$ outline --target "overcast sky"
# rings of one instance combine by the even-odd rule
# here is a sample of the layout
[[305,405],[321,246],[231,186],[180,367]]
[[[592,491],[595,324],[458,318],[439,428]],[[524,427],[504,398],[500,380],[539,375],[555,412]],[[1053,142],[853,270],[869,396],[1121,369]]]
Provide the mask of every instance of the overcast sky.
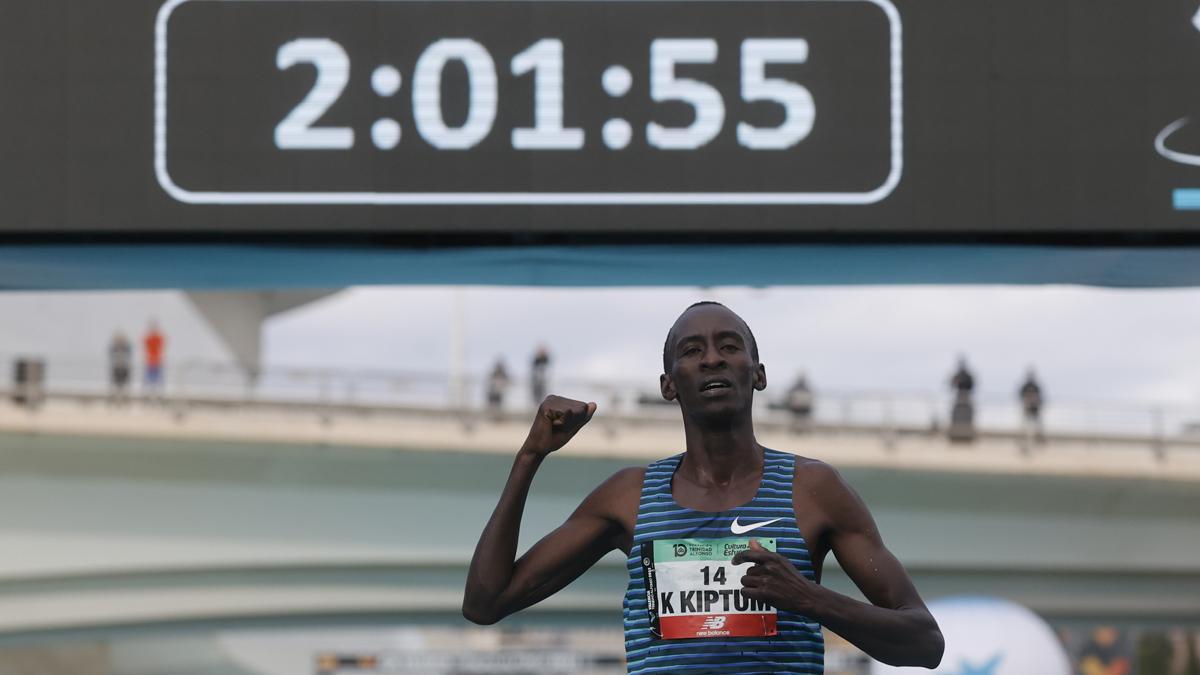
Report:
[[[480,374],[501,356],[516,376],[524,373],[535,345],[544,341],[552,351],[556,376],[645,381],[652,390],[661,369],[661,349],[666,330],[682,308],[699,299],[717,298],[741,314],[754,329],[773,392],[779,395],[799,370],[806,370],[815,386],[829,390],[877,389],[940,393],[959,353],[967,355],[985,394],[1010,397],[1028,365],[1035,365],[1051,399],[1101,399],[1200,404],[1200,290],[1119,290],[1073,287],[902,287],[572,289],[407,287],[356,287],[269,320],[264,333],[266,366],[299,365],[449,372],[452,363],[455,296],[462,298],[468,369]],[[168,359],[229,359],[220,342],[179,293],[166,292],[18,293],[0,294],[0,355],[35,353],[55,355],[56,360],[102,363],[103,348],[115,328],[139,336],[149,316],[158,317],[169,337]]]
[[[1200,290],[1116,290],[1070,287],[813,287],[756,289],[562,289],[472,288],[461,290],[469,368],[480,373],[498,356],[506,359],[511,370],[524,371],[536,343],[545,342],[551,349],[557,374],[596,378],[646,379],[653,387],[661,368],[661,349],[666,330],[684,307],[696,300],[718,298],[742,315],[754,329],[769,376],[778,392],[802,368],[817,386],[844,390],[875,389],[941,391],[959,353],[967,355],[984,391],[1009,396],[1029,365],[1035,365],[1047,389],[1059,398],[1160,400],[1190,403],[1200,399],[1200,311]],[[414,369],[449,368],[455,290],[444,288],[357,288],[272,320],[265,335],[268,360],[277,363],[336,362],[349,365]]]

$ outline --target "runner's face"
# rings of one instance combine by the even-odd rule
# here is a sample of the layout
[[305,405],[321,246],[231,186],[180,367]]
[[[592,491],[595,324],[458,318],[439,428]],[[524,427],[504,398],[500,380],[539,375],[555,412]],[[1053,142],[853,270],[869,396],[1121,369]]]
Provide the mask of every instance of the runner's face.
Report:
[[749,335],[744,323],[736,314],[724,307],[706,305],[689,310],[677,320],[671,331],[671,370],[663,376],[661,384],[665,399],[679,401],[684,410],[709,416],[724,416],[749,411],[754,391],[764,389],[766,385],[765,369],[751,355]]

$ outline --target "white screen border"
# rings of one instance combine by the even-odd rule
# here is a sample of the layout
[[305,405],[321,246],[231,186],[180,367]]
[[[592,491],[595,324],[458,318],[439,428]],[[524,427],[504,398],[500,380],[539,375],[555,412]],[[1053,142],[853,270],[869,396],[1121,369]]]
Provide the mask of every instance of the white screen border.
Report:
[[[321,0],[168,0],[158,11],[155,29],[155,92],[154,167],[157,180],[162,189],[177,201],[190,204],[241,205],[451,205],[609,205],[613,206],[674,205],[865,205],[877,203],[888,197],[899,183],[903,170],[902,22],[899,12],[890,0],[766,0],[782,2],[865,2],[879,7],[888,18],[890,27],[891,81],[891,161],[889,174],[881,185],[867,192],[495,192],[368,192],[348,191],[244,192],[192,191],[177,184],[170,175],[167,166],[167,116],[166,112],[167,24],[175,9],[186,2],[308,2]],[[406,2],[414,0],[373,0],[377,2]],[[634,2],[664,0],[630,0]]]

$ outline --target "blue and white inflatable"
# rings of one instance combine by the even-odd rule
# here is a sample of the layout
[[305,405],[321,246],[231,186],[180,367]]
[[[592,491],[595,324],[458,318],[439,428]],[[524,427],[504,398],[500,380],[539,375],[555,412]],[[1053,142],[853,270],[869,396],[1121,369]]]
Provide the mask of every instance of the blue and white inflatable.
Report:
[[946,649],[941,665],[932,671],[921,668],[898,668],[873,662],[871,675],[888,675],[914,673],[945,675],[1071,675],[1072,671],[1067,654],[1053,630],[1033,612],[1015,603],[1000,599],[979,597],[943,598],[930,603],[929,609],[938,622],[945,639]]

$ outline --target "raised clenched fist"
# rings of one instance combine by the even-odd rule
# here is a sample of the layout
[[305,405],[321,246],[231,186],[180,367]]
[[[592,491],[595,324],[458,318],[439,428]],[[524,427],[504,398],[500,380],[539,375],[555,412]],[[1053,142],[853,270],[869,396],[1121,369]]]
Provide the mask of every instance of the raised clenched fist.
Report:
[[597,408],[597,404],[593,402],[586,403],[550,394],[540,405],[522,450],[544,456],[561,448],[591,419]]

